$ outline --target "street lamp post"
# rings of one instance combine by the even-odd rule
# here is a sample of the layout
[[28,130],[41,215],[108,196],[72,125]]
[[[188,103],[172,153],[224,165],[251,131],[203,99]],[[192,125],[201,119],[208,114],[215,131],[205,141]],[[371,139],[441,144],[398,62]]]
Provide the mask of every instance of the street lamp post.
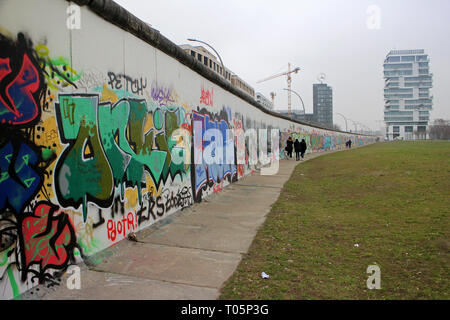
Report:
[[355,129],[356,134],[358,130],[357,129],[357,123],[351,119],[349,118],[348,118],[351,122],[352,120],[353,125],[354,123]]
[[362,128],[366,130],[367,130],[368,133],[372,132],[371,131],[371,129],[367,126],[361,123],[362,122],[357,122],[360,126]]
[[346,126],[346,131],[348,132],[347,118],[343,115],[340,113],[335,113],[338,115],[342,116],[344,118]]
[[299,97],[302,104],[305,117],[305,121],[306,119],[306,112],[305,108],[304,103],[301,97],[298,93],[291,89],[289,89],[283,88],[283,90],[291,91],[292,92],[298,96]]
[[212,46],[205,42],[197,39],[189,38],[186,40],[190,41],[199,42],[204,44],[211,48],[214,51],[218,57],[221,63],[223,72],[222,75],[227,81],[225,74],[226,74],[226,71],[222,60],[219,54],[218,53]]

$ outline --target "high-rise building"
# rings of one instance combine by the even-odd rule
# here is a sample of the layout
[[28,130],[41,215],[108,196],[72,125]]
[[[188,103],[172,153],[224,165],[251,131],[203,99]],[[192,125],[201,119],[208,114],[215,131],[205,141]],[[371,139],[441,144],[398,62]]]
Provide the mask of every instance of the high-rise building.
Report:
[[427,138],[428,125],[433,97],[429,94],[432,87],[432,74],[429,67],[429,56],[421,49],[416,50],[391,50],[386,57],[384,64],[384,76],[385,82],[384,97],[385,101],[384,110],[384,119],[386,127],[386,140],[401,139],[410,140]]
[[332,91],[332,87],[331,87],[324,83],[318,84],[313,84],[313,107],[314,121],[326,125],[333,126],[333,112]]

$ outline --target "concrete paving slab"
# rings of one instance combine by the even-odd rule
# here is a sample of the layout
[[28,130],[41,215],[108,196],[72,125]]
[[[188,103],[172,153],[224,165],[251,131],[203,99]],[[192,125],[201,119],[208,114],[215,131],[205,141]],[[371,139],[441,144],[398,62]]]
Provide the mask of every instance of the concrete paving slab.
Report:
[[240,185],[242,184],[248,186],[258,186],[266,188],[282,188],[285,183],[289,178],[289,176],[285,175],[280,176],[280,175],[265,176],[261,175],[252,175],[254,176],[247,177],[247,178],[240,181],[236,182],[236,185]]
[[257,226],[240,226],[236,225],[232,226],[214,226],[210,224],[196,225],[171,224],[170,227],[164,227],[157,231],[140,240],[146,243],[160,244],[169,246],[182,247],[225,252],[236,253],[246,253],[257,231]]
[[[220,199],[208,201],[217,204],[227,204],[231,207],[236,207],[237,204],[258,204],[251,200],[259,199],[262,201],[270,204],[273,199],[277,199],[282,188],[273,189],[265,188],[260,188],[256,186],[244,185],[238,185],[239,189],[235,189],[233,193],[224,194]],[[230,203],[230,201],[237,201],[239,202]]]
[[[278,199],[279,194],[268,194],[255,191],[253,194],[246,195],[242,194],[231,194],[227,196],[228,197],[220,200],[222,201],[216,201],[201,205],[193,207],[193,212],[201,212],[209,210],[210,213],[212,214],[224,212],[234,212],[238,211],[245,212],[249,212],[249,213],[266,209],[272,205],[274,201]],[[214,207],[213,211],[211,209]]]
[[250,215],[248,211],[238,209],[234,211],[226,212],[221,212],[213,215],[206,210],[199,212],[186,213],[185,215],[181,215],[171,223],[173,224],[190,225],[207,226],[211,228],[218,228],[222,227],[231,228],[235,226],[256,228],[264,222],[266,216],[261,211],[254,214]]
[[125,245],[120,248],[119,252],[112,257],[91,269],[92,270],[124,275],[147,279],[165,281],[181,284],[192,285],[199,287],[219,288],[222,284],[234,271],[241,258],[241,254],[235,253],[217,252],[180,247],[128,241]]
[[22,300],[66,300],[70,298],[72,300],[114,300],[118,299],[125,300],[207,300],[216,299],[219,294],[218,289],[180,284],[165,281],[153,280],[125,275],[104,272],[92,271],[85,267],[80,270],[80,289],[68,289],[67,282],[71,274],[67,273],[61,278],[60,285],[49,287],[41,285],[32,289],[22,296]]

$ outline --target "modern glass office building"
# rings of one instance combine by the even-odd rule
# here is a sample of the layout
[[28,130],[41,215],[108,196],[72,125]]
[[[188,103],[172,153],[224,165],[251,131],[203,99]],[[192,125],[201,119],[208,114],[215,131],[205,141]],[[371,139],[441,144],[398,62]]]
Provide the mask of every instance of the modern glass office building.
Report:
[[429,67],[429,56],[421,49],[416,50],[393,50],[388,53],[384,62],[384,77],[385,81],[384,96],[385,101],[384,112],[384,119],[386,127],[386,139],[390,140],[399,139],[411,140],[420,139],[426,139],[429,120],[433,97],[429,94],[432,87],[432,74]]
[[318,84],[313,84],[313,108],[314,120],[319,123],[332,126],[333,124],[333,112],[332,91],[332,87],[331,87],[324,83]]

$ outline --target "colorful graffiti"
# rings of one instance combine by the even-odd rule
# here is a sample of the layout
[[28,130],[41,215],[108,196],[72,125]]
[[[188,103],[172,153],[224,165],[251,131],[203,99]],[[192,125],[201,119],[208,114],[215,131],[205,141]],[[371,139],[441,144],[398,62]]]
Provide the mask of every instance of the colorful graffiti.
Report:
[[31,43],[21,34],[19,34],[16,42],[4,37],[0,37],[0,47],[2,50],[0,53],[0,123],[16,126],[24,125],[32,125],[35,120],[39,119],[40,113],[40,104],[41,98],[45,93],[45,86],[43,74],[40,71],[40,67],[38,58],[35,52],[30,47]]
[[[39,57],[41,61],[41,68],[42,68],[47,80],[47,86],[51,89],[57,90],[62,89],[69,87],[77,88],[75,82],[81,78],[81,75],[76,72],[70,65],[70,62],[65,57],[61,57],[55,58],[50,57],[50,53],[48,47],[43,44],[39,44],[35,46],[36,53]],[[48,100],[47,104],[43,106],[44,108],[48,107]]]
[[[44,272],[48,269],[64,269],[71,261],[75,261],[74,254],[74,249],[78,247],[76,240],[75,230],[69,217],[66,213],[59,211],[59,207],[46,201],[41,201],[35,205],[32,212],[25,212],[22,221],[22,233],[21,242],[23,260],[23,275],[22,280],[26,280],[26,272],[34,272],[39,278],[40,283],[45,279],[40,277],[52,277]],[[30,268],[34,265],[38,265],[40,269],[37,273]]]
[[35,201],[39,196],[48,196],[44,180],[48,174],[48,168],[58,156],[49,148],[35,143],[35,132],[37,125],[41,120],[42,106],[46,101],[47,85],[45,74],[47,63],[33,48],[32,42],[20,33],[14,41],[0,34],[0,196],[0,280],[7,274],[11,281],[15,283],[13,267],[19,272],[21,281],[36,280],[40,283],[47,280],[52,281],[53,270],[64,270],[74,259],[74,251],[79,248],[76,242],[75,230],[68,215],[60,211],[59,206],[47,200]]
[[[208,187],[212,187],[226,178],[231,183],[237,179],[237,174],[234,133],[232,129],[229,125],[232,119],[228,119],[228,114],[225,109],[219,115],[215,116],[205,112],[192,112],[193,140],[193,154],[194,158],[193,183],[194,196],[196,201],[200,201],[202,197],[202,191]],[[205,152],[211,156],[210,162],[205,156]]]
[[[281,133],[281,138],[280,145],[283,148],[280,148],[280,155],[283,155],[283,151],[286,144],[287,139],[291,136],[294,140],[298,138],[300,142],[302,138],[306,140],[307,146],[307,153],[324,151],[328,150],[343,149],[345,148],[345,141],[351,139],[356,141],[357,137],[346,135],[338,134],[334,132],[315,129],[311,129],[310,131],[304,130],[292,130],[292,129]],[[358,145],[363,145],[368,142],[363,139],[358,139]]]
[[[177,108],[156,109],[148,113],[146,100],[122,99],[113,105],[105,102],[100,103],[98,94],[61,94],[55,108],[61,140],[68,145],[61,154],[56,167],[56,192],[58,200],[64,207],[83,207],[83,218],[86,222],[88,202],[92,202],[103,208],[111,207],[113,200],[115,187],[119,187],[124,200],[124,187],[137,187],[139,203],[142,204],[142,189],[145,181],[144,173],[149,173],[156,188],[170,176],[173,180],[177,174],[186,174],[185,165],[171,160],[176,152],[178,157],[184,158],[185,150],[177,146],[172,134],[181,124]],[[154,125],[148,131],[144,130],[148,117]]]

